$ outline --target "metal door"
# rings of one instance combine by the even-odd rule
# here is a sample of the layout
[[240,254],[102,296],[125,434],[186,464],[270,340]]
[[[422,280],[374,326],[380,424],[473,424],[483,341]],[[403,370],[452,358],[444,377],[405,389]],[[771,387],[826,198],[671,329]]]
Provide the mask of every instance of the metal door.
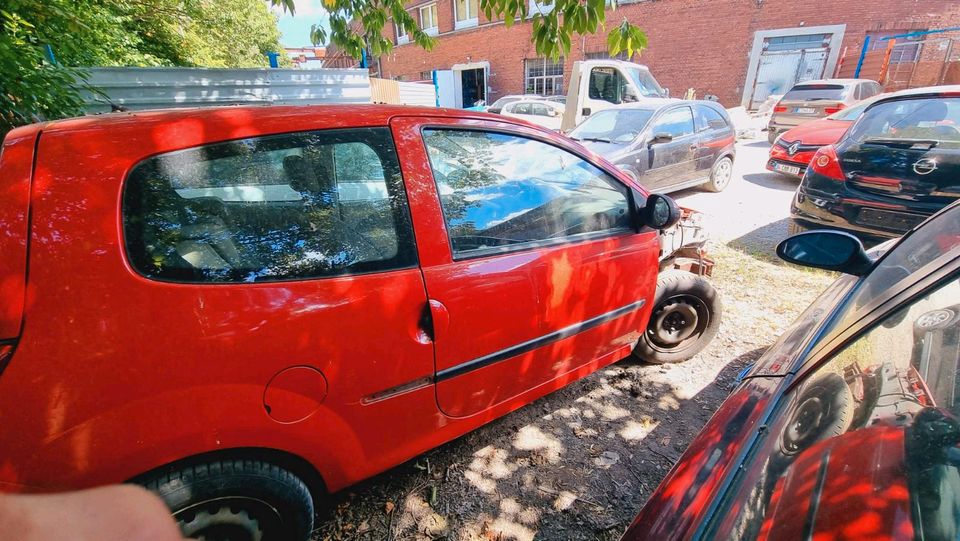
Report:
[[829,49],[825,48],[808,49],[781,51],[766,51],[761,54],[754,89],[751,98],[750,108],[755,109],[771,95],[786,93],[791,87],[799,82],[822,78],[826,65]]

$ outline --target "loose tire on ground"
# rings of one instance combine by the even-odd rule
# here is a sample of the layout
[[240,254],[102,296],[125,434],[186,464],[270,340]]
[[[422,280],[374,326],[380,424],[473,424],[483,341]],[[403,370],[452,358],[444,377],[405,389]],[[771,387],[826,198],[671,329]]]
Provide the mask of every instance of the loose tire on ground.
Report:
[[307,541],[313,528],[314,506],[310,492],[304,482],[291,472],[272,464],[260,461],[239,459],[206,462],[158,474],[141,481],[142,485],[158,494],[171,510],[185,536],[191,538],[202,538],[208,541]]
[[669,270],[661,273],[658,278],[656,294],[649,324],[634,350],[633,355],[642,361],[654,364],[675,363],[688,360],[706,347],[718,332],[722,310],[720,297],[710,282],[705,278],[686,271]]
[[729,185],[732,178],[733,162],[729,156],[724,156],[716,161],[711,171],[710,180],[703,186],[707,191],[714,192],[721,192]]

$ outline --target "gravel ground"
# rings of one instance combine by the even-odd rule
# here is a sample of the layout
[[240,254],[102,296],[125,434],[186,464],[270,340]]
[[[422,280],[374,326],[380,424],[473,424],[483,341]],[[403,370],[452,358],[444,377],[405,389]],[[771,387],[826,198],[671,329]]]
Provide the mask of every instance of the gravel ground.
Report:
[[707,349],[688,362],[672,366],[644,366],[624,360],[456,440],[336,495],[321,506],[314,540],[364,539],[521,541],[533,539],[604,540],[617,538],[700,428],[728,394],[738,371],[757,358],[834,277],[827,273],[785,266],[773,256],[773,246],[786,235],[787,210],[796,182],[764,171],[767,142],[747,141],[739,144],[733,183],[724,193],[714,194],[690,190],[674,194],[683,205],[705,211],[714,240],[711,250],[717,262],[713,282],[723,298],[724,312],[719,334]]

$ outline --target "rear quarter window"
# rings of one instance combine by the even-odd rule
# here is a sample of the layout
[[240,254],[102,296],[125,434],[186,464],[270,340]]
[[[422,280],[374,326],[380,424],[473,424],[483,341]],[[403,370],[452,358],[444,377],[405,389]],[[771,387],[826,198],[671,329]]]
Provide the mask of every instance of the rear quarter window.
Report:
[[784,100],[810,101],[825,100],[840,100],[844,98],[849,90],[847,86],[836,84],[812,84],[810,85],[796,85],[784,95]]
[[122,212],[126,252],[134,269],[148,278],[181,282],[257,282],[315,278],[406,267],[415,264],[411,227],[398,162],[388,128],[367,128],[296,133],[236,140],[155,156],[136,165],[128,176],[124,189]]

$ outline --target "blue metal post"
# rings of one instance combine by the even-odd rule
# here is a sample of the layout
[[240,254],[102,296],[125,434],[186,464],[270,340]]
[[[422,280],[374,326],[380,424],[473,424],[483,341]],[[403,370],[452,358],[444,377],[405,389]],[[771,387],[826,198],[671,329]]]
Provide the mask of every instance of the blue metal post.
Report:
[[47,44],[44,44],[43,47],[44,54],[47,60],[52,64],[56,64],[57,62],[51,45]]
[[362,48],[361,51],[360,68],[368,68],[367,57],[367,50],[364,48]]
[[279,53],[273,52],[269,52],[265,54],[268,56],[270,68],[279,68]]
[[867,53],[869,48],[871,36],[866,34],[863,45],[854,74],[854,78],[859,78],[860,73]]

